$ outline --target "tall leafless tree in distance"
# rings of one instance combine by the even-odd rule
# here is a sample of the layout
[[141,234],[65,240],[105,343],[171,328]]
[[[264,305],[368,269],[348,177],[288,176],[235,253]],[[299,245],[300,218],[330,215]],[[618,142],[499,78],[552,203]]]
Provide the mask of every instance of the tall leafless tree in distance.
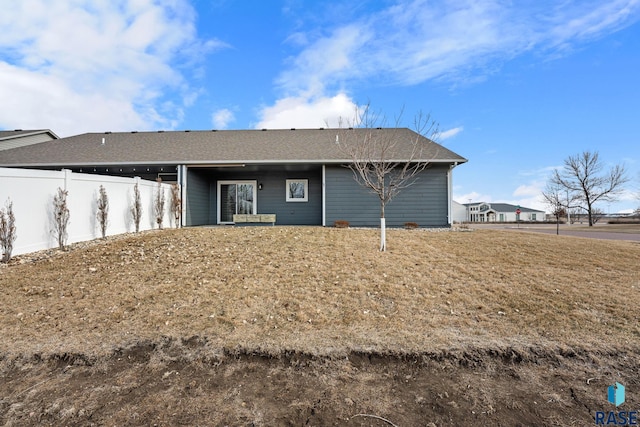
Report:
[[[384,128],[387,123],[386,117],[372,111],[369,104],[362,109],[357,109],[354,119],[347,123],[348,128],[344,128],[342,120],[336,142],[351,161],[348,166],[352,171],[356,182],[377,196],[380,202],[380,251],[386,251],[386,231],[385,208],[398,193],[415,183],[419,174],[429,166],[431,159],[425,159],[426,146],[439,136],[439,125],[428,115],[420,113],[414,119],[415,136],[408,140],[406,131],[399,126],[402,114],[396,118],[394,128]],[[352,128],[365,129],[365,132],[353,132]]]
[[564,162],[562,170],[555,170],[550,182],[560,186],[570,193],[578,202],[579,207],[587,213],[589,226],[594,226],[594,204],[598,202],[610,202],[615,201],[623,189],[623,185],[628,181],[623,165],[614,165],[607,171],[603,173],[603,165],[599,158],[598,152],[585,151],[580,154],[568,157]]

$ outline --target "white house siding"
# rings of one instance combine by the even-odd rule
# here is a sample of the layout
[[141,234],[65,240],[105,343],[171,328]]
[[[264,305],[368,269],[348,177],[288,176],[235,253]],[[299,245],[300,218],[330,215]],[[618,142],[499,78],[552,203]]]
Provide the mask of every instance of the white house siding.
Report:
[[[471,222],[516,222],[518,219],[515,211],[517,206],[513,206],[513,209],[505,210],[498,210],[488,203],[485,205],[490,206],[490,209],[480,212],[473,209],[478,205],[467,206],[463,205],[467,211],[467,216]],[[541,222],[545,221],[546,214],[542,211],[535,211],[526,208],[522,208],[520,213],[519,220],[525,222]]]
[[468,221],[468,212],[467,207],[457,202],[452,201],[452,214],[454,223],[460,223]]

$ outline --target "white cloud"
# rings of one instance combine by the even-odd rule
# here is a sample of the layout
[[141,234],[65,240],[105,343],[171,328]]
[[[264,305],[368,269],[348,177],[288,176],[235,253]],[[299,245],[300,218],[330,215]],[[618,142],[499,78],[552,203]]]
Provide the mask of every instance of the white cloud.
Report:
[[[12,99],[12,108],[0,109],[0,126],[11,128],[35,128],[50,127],[61,136],[88,131],[163,128],[174,128],[182,118],[184,106],[193,102],[198,92],[188,84],[184,75],[176,69],[176,61],[189,62],[182,55],[195,52],[203,53],[223,45],[216,41],[202,42],[196,38],[194,10],[185,0],[159,2],[151,0],[123,0],[105,1],[83,0],[22,0],[4,5],[0,20],[0,91],[6,99]],[[169,101],[177,95],[179,101]]]
[[439,135],[439,140],[443,141],[444,140],[451,138],[455,136],[459,133],[463,131],[463,127],[457,127],[441,132]]
[[513,196],[520,197],[525,196],[536,196],[540,195],[543,189],[542,184],[538,182],[534,182],[534,183],[522,185],[518,186],[513,192]]
[[325,32],[314,28],[306,33],[298,31],[291,37],[305,48],[288,62],[288,67],[277,80],[278,87],[282,92],[282,98],[264,109],[280,109],[283,104],[299,98],[320,99],[341,91],[351,82],[361,80],[374,80],[383,85],[411,85],[434,79],[443,79],[457,84],[481,79],[503,63],[525,52],[533,50],[547,54],[562,51],[581,41],[594,38],[632,24],[640,19],[640,0],[620,0],[605,2],[599,0],[573,1],[555,3],[541,2],[514,3],[491,0],[460,0],[452,2],[433,2],[426,0],[399,0],[392,6],[368,15],[356,15],[345,25],[327,23]]
[[549,209],[544,202],[542,195],[544,184],[542,181],[535,181],[528,184],[524,184],[517,187],[512,194],[514,198],[507,202],[513,204],[525,207],[545,211]]
[[562,166],[545,166],[547,167],[542,167],[534,169],[520,171],[517,173],[521,176],[527,176],[542,177],[542,178],[550,176],[556,170],[562,169]]
[[230,123],[235,120],[235,116],[231,110],[227,109],[221,109],[216,111],[212,115],[212,121],[214,128],[219,129],[226,129]]
[[261,112],[260,122],[255,126],[258,130],[262,128],[271,129],[302,128],[336,127],[340,118],[352,118],[356,110],[356,104],[343,92],[331,97],[310,98],[301,96],[284,98],[279,100],[272,106],[264,108]]
[[463,204],[470,203],[487,202],[491,202],[492,198],[490,195],[484,194],[474,191],[463,194],[454,194],[453,199],[459,203]]

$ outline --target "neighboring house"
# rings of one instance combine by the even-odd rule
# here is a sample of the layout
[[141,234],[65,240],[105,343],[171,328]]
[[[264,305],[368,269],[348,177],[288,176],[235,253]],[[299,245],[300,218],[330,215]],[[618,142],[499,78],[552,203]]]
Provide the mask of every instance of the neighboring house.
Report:
[[[350,160],[340,146],[337,135],[346,132],[354,132],[348,135],[358,138],[370,129],[292,129],[287,130],[162,131],[148,132],[89,133],[0,152],[0,166],[11,167],[50,169],[66,168],[78,172],[140,177],[180,183],[183,202],[183,225],[189,226],[234,223],[233,214],[275,214],[277,225],[332,225],[337,220],[348,220],[352,226],[379,226],[380,205],[378,198],[355,182],[352,171],[346,166]],[[421,136],[421,160],[431,161],[430,166],[422,172],[416,182],[402,191],[386,208],[387,226],[401,226],[406,222],[415,222],[424,227],[449,226],[452,222],[452,168],[468,160]],[[409,129],[385,129],[373,130],[407,141],[406,149],[398,154],[400,160],[411,157],[411,143],[418,135]]]
[[[505,203],[494,203],[478,202],[474,203],[463,204],[466,208],[466,217],[468,222],[514,222],[518,221],[537,222],[544,222],[547,214],[543,211],[533,209]],[[520,214],[515,213],[519,208]]]
[[458,223],[469,222],[468,213],[468,208],[464,205],[459,203],[454,200],[452,203],[452,208],[453,222]]
[[4,130],[0,130],[0,151],[31,145],[58,139],[58,136],[49,130],[24,130],[18,129],[13,131]]

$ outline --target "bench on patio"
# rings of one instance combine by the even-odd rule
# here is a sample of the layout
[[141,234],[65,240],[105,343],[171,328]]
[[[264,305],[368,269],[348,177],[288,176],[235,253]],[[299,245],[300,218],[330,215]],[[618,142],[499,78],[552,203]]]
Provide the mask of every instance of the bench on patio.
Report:
[[275,226],[276,218],[276,214],[233,214],[233,222],[236,224],[266,223],[270,223]]

